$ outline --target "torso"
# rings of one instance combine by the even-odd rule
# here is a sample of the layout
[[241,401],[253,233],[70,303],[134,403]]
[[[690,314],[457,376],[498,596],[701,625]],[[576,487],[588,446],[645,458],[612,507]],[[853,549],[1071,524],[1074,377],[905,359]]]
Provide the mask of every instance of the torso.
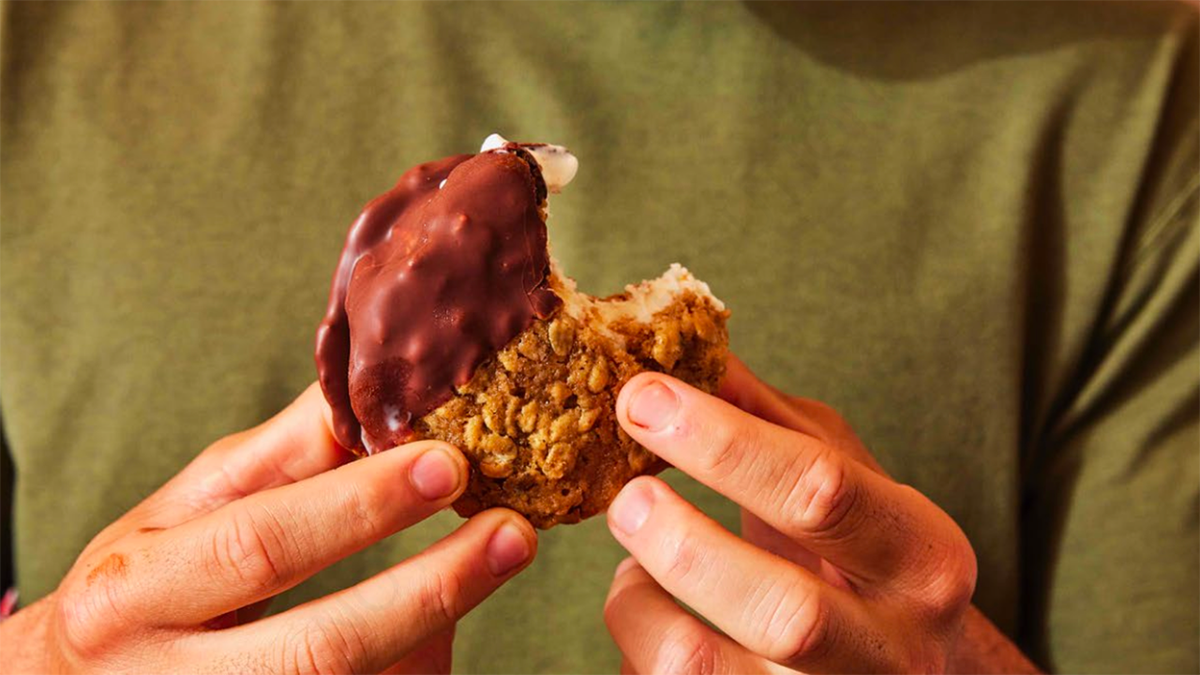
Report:
[[[1125,211],[1137,192],[1137,170],[1122,159],[1154,123],[1131,110],[1113,109],[1112,156],[1091,159],[1083,151],[1104,126],[1079,123],[1089,108],[1158,68],[1148,40],[1144,59],[1109,63],[1085,47],[1069,48],[1088,28],[1056,25],[1034,36],[977,40],[998,9],[895,10],[738,4],[626,5],[395,4],[219,5],[7,7],[4,133],[3,426],[18,465],[18,573],[27,601],[51,590],[88,538],[174,473],[209,442],[266,418],[313,380],[312,343],[346,228],[367,200],[386,189],[412,164],[472,149],[489,132],[568,145],[582,161],[575,183],[553,202],[549,226],[552,251],[585,290],[606,294],[682,261],[731,307],[731,347],[770,383],[839,408],[892,475],[926,493],[959,521],[976,548],[981,568],[978,604],[1007,631],[1017,628],[1021,470],[1029,438],[1100,304],[1106,268],[1118,257]],[[471,615],[459,630],[458,667],[486,671],[587,671],[616,669],[599,613],[612,568],[623,555],[599,519],[545,532],[534,567]],[[336,566],[287,595],[284,606],[339,588],[424,547],[458,521],[446,513]],[[1048,240],[1085,251],[1052,330],[1033,313],[1061,265]],[[675,472],[668,480],[731,528],[737,525],[736,508]],[[1012,55],[1064,47],[1035,71],[1015,66]],[[896,23],[919,20],[910,37],[879,47]],[[1053,331],[1043,363],[1033,363],[1027,348]]]

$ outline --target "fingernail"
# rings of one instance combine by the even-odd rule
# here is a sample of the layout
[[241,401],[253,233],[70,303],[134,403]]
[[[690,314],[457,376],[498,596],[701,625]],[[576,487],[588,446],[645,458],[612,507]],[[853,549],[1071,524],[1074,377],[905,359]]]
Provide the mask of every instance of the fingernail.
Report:
[[660,382],[653,381],[635,392],[629,404],[628,414],[630,421],[642,428],[653,431],[659,431],[671,423],[675,416],[680,404],[679,399],[675,392]]
[[637,560],[632,557],[628,557],[621,562],[616,568],[614,574],[614,578],[617,578],[627,571],[638,565]]
[[653,499],[649,489],[641,485],[633,484],[622,490],[610,507],[611,517],[614,526],[622,532],[628,535],[632,535],[640,529],[647,519],[651,510]]
[[509,523],[505,523],[494,532],[487,546],[486,553],[488,568],[494,576],[502,576],[510,572],[525,562],[529,558],[530,550],[528,542],[517,527]]
[[444,498],[454,493],[460,483],[460,470],[458,465],[442,448],[435,448],[427,451],[414,462],[410,470],[410,480],[414,488],[424,499],[432,501]]

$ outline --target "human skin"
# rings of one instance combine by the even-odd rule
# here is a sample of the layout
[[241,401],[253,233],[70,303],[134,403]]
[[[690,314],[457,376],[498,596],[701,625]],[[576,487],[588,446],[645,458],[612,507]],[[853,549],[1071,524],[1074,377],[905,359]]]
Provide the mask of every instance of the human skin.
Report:
[[480,513],[428,549],[356,585],[270,617],[260,618],[270,598],[344,557],[428,517],[454,502],[466,485],[468,463],[458,450],[443,443],[416,442],[357,461],[335,442],[330,431],[329,409],[315,384],[286,409],[262,426],[217,441],[163,487],[95,536],[55,591],[0,623],[0,673],[179,672],[296,673],[353,672],[449,672],[454,623],[532,560],[538,543],[534,529],[518,514],[501,508]]
[[[971,602],[976,580],[976,560],[969,541],[950,516],[917,491],[889,478],[843,419],[829,407],[812,400],[788,396],[759,381],[739,360],[731,357],[725,383],[716,398],[661,374],[639,374],[620,393],[616,410],[621,425],[640,444],[742,507],[742,537],[732,534],[685,501],[658,478],[642,477],[628,483],[607,511],[612,534],[633,555],[618,566],[605,607],[605,622],[623,657],[623,673],[948,672],[1030,673],[1039,671]],[[682,601],[716,627],[711,628],[677,603]]]

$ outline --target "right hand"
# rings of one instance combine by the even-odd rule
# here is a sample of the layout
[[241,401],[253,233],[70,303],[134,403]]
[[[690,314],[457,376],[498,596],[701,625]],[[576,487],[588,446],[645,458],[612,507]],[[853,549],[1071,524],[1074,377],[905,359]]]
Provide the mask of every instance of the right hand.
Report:
[[100,533],[83,551],[56,591],[0,623],[0,670],[7,672],[236,672],[240,673],[395,672],[448,672],[454,623],[530,562],[538,541],[530,524],[514,512],[498,508],[477,515],[429,549],[349,588],[261,620],[269,599],[331,564],[445,508],[461,494],[467,482],[468,466],[460,451],[441,442],[417,442],[354,462],[330,433],[328,407],[315,384],[284,411],[257,428],[222,439],[203,452],[176,477]]

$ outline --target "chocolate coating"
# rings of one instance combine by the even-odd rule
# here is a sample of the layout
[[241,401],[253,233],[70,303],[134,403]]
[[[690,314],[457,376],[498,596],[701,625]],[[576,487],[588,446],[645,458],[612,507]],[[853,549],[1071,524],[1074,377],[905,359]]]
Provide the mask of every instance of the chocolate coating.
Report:
[[547,235],[542,212],[546,189],[533,158],[514,146],[499,151],[451,157],[409,169],[393,189],[372,201],[352,226],[333,281],[327,312],[317,332],[316,358],[320,382],[333,411],[336,440],[348,448],[373,452],[399,445],[412,437],[412,423],[452,397],[455,387],[466,384],[479,365],[539,318],[546,318],[562,303],[549,287]]

